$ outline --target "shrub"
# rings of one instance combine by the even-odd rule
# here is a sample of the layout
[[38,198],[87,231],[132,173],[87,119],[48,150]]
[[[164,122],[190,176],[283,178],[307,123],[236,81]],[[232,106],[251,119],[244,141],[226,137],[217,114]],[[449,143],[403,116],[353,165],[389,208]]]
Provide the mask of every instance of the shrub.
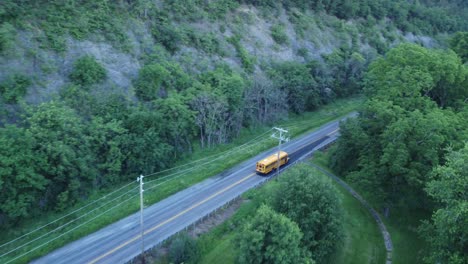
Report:
[[276,42],[281,45],[286,44],[289,42],[288,38],[285,32],[285,29],[283,25],[275,25],[271,27],[271,35],[275,42]]
[[146,65],[140,69],[138,76],[134,83],[135,87],[136,96],[141,100],[149,101],[157,98],[161,88],[164,80],[169,76],[169,72],[165,68],[160,65],[156,64],[149,64],[151,65]]
[[191,237],[185,233],[181,233],[174,238],[169,248],[169,255],[168,253],[170,263],[197,263],[200,257],[199,249],[195,240]]
[[240,41],[240,37],[238,36],[234,36],[227,39],[231,44],[235,47],[239,57],[241,60],[243,68],[248,72],[251,73],[254,71],[255,64],[256,62],[255,57],[251,56],[250,55],[241,44]]
[[31,84],[31,79],[24,75],[19,74],[15,74],[4,80],[0,85],[0,93],[5,102],[10,103],[15,103],[26,94],[28,88]]
[[87,86],[98,83],[102,81],[106,78],[106,71],[104,67],[97,62],[93,56],[86,56],[82,57],[75,61],[73,70],[70,75],[70,78],[73,83],[85,86]]
[[0,25],[0,54],[4,53],[6,50],[12,46],[12,42],[14,29],[12,25],[8,23],[4,23]]
[[161,13],[158,21],[153,25],[151,32],[157,43],[158,43],[165,47],[170,53],[174,53],[179,50],[181,43],[183,43],[185,37],[182,30],[172,24],[169,19],[165,13]]

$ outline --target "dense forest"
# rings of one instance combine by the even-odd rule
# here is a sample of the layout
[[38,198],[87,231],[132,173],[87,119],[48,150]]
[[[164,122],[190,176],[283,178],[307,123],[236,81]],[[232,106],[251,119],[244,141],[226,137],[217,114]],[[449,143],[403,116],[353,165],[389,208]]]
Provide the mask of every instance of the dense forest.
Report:
[[465,263],[468,258],[466,250],[467,222],[468,216],[466,211],[468,183],[466,165],[466,151],[468,135],[467,103],[468,93],[468,69],[459,56],[452,51],[430,50],[415,45],[403,44],[389,51],[384,58],[379,59],[372,63],[364,79],[364,92],[368,98],[356,119],[351,119],[342,124],[340,137],[332,159],[334,169],[351,181],[356,183],[364,192],[369,193],[387,216],[394,210],[405,209],[435,210],[431,221],[426,222],[421,228],[421,235],[427,238],[430,249],[426,256],[428,262]]
[[[195,148],[209,148],[232,141],[243,129],[272,124],[293,114],[299,115],[316,109],[336,99],[363,93],[367,99],[358,116],[342,124],[342,134],[333,156],[334,169],[373,195],[387,215],[402,205],[437,211],[421,228],[421,232],[434,249],[427,257],[427,262],[466,262],[466,166],[468,80],[467,56],[468,44],[468,2],[461,0],[446,1],[366,0],[282,0],[158,1],[142,0],[96,1],[78,0],[56,1],[2,0],[0,11],[0,230],[6,230],[26,220],[65,210],[98,190],[133,180],[137,175],[151,173],[173,166],[177,160],[189,156]],[[263,207],[259,217],[280,217]],[[264,28],[255,28],[255,21],[264,24]],[[455,213],[461,218],[446,217]],[[454,235],[447,238],[445,231]]]

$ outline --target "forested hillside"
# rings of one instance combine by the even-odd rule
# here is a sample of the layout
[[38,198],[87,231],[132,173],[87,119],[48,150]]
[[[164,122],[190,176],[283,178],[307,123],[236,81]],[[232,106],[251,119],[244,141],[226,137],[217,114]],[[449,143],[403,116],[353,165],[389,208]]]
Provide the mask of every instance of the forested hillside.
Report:
[[[335,156],[337,170],[379,192],[375,194],[387,212],[400,202],[432,209],[440,195],[430,187],[425,187],[431,173],[433,187],[456,161],[466,136],[467,67],[467,33],[454,33],[468,31],[468,2],[461,0],[446,1],[364,0],[277,1],[271,0],[186,0],[153,1],[149,0],[87,0],[23,1],[2,0],[0,4],[0,230],[6,230],[26,220],[65,210],[98,190],[135,179],[137,175],[156,172],[172,166],[177,160],[189,156],[195,148],[209,148],[232,141],[242,129],[274,124],[292,114],[300,114],[317,109],[330,102],[364,92],[370,98],[358,118],[343,125],[343,136]],[[429,222],[426,228],[438,232],[437,228]],[[434,216],[436,222],[444,220],[440,213]]]

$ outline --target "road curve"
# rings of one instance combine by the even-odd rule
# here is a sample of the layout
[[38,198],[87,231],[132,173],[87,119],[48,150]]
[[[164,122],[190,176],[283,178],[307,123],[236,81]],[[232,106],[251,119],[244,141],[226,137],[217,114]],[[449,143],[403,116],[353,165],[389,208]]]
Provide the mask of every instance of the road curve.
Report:
[[[144,209],[144,231],[145,249],[151,248],[165,240],[172,235],[189,226],[218,208],[239,196],[246,191],[269,179],[255,174],[255,162],[273,153],[277,150],[272,148],[230,169],[179,192],[157,203]],[[132,259],[141,253],[141,249],[139,213],[135,213],[98,231],[54,251],[32,262],[36,264],[63,263],[69,264],[80,263],[124,263]],[[338,135],[339,121],[333,121],[322,126],[313,132],[282,145],[282,149],[290,154],[290,165],[305,155],[314,151],[323,145],[335,140]]]

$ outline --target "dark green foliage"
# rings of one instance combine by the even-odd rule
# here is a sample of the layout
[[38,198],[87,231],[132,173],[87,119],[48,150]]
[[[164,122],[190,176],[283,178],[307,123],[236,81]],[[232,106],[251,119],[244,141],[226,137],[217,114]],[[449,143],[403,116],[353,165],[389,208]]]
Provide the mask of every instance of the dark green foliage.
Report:
[[154,102],[155,107],[159,113],[161,113],[166,125],[164,130],[162,131],[161,136],[174,147],[174,156],[178,153],[182,153],[191,146],[190,140],[196,135],[195,121],[194,121],[196,112],[190,110],[188,105],[184,103],[182,96],[176,94],[164,99],[159,99]]
[[44,161],[34,166],[35,170],[46,179],[54,183],[47,186],[41,198],[43,201],[41,207],[48,208],[54,208],[60,210],[73,203],[80,197],[88,193],[96,176],[97,172],[94,166],[90,166],[94,155],[91,151],[88,138],[86,136],[86,129],[83,120],[77,116],[75,112],[59,103],[53,102],[42,104],[35,108],[28,118],[27,122],[29,126],[28,130],[33,136],[36,143],[32,148],[35,154]]
[[7,23],[4,23],[0,24],[0,54],[5,54],[8,49],[13,45],[14,35],[14,28],[11,24]]
[[420,232],[430,246],[425,259],[426,263],[436,263],[434,262],[461,264],[466,262],[468,255],[467,249],[468,245],[467,236],[468,238],[468,167],[467,163],[468,157],[468,143],[465,142],[465,147],[458,151],[450,151],[446,157],[447,160],[445,165],[436,167],[433,171],[431,177],[431,181],[427,184],[426,192],[440,204],[441,208],[437,210],[433,213],[431,221],[427,221],[420,227]]
[[209,54],[221,53],[219,40],[218,39],[215,34],[211,33],[199,33],[198,31],[194,30],[189,30],[186,32],[187,36],[187,45],[193,46],[194,47],[199,50],[201,50]]
[[[322,79],[321,81],[330,85],[334,93],[339,97],[344,97],[349,96],[360,91],[362,78],[368,63],[360,53],[352,50],[351,48],[343,46],[332,53],[324,56],[326,63],[325,69],[316,68],[311,66],[311,70],[315,70],[315,75]],[[329,80],[325,80],[327,76],[323,75],[328,75]]]
[[456,52],[465,63],[468,62],[468,32],[457,32],[450,40],[450,48]]
[[238,7],[239,5],[236,1],[228,0],[220,0],[218,1],[212,1],[206,2],[204,3],[208,3],[205,9],[211,19],[220,19],[224,17],[227,12],[232,10]]
[[94,109],[97,105],[96,98],[89,93],[86,89],[81,86],[73,84],[71,84],[62,88],[60,92],[60,96],[63,101],[71,108],[84,117],[90,117],[93,113]]
[[200,253],[195,239],[194,239],[185,233],[181,233],[176,235],[171,242],[169,249],[168,258],[171,263],[197,263],[200,257]]
[[271,30],[271,35],[274,41],[281,45],[286,44],[289,42],[288,37],[286,34],[285,29],[283,25],[277,24],[279,25],[273,25],[270,30]]
[[343,214],[340,199],[337,195],[337,191],[327,179],[320,177],[315,177],[310,167],[306,165],[296,165],[281,176],[279,180],[280,186],[275,197],[274,207],[276,211],[285,215],[297,224],[304,235],[300,243],[311,252],[312,258],[316,260],[320,263],[326,262],[327,257],[334,251],[339,244],[343,235],[342,224]]
[[29,130],[9,126],[0,128],[0,201],[0,213],[2,220],[0,223],[3,226],[23,218],[30,217],[37,213],[41,198],[45,188],[48,184],[49,180],[39,173],[36,166],[45,162],[44,157],[34,152],[35,139]]
[[128,158],[127,154],[124,151],[127,130],[123,127],[122,122],[114,119],[106,122],[101,117],[95,117],[90,122],[87,128],[88,128],[90,149],[93,153],[98,153],[94,158],[92,166],[95,166],[99,173],[96,177],[94,184],[100,188],[110,186],[113,184],[117,184],[128,179],[127,173],[124,169],[123,165]]
[[313,263],[306,256],[300,246],[302,234],[297,224],[293,222],[285,216],[277,213],[266,205],[262,205],[258,210],[254,218],[246,224],[238,236],[237,242],[239,249],[238,263],[244,264],[251,263],[259,263],[263,264],[270,263],[281,263],[285,264],[290,263]]
[[170,53],[174,53],[179,50],[180,46],[184,41],[184,35],[182,30],[178,27],[172,24],[166,16],[160,14],[156,14],[157,19],[153,26],[151,31],[154,38],[156,42],[164,46]]
[[403,203],[406,207],[430,209],[431,204],[423,189],[428,180],[428,175],[434,166],[441,164],[445,148],[450,145],[460,146],[460,141],[467,135],[466,116],[448,109],[439,108],[447,105],[456,106],[463,110],[463,104],[458,98],[466,98],[463,82],[467,77],[466,69],[454,53],[435,50],[431,51],[415,45],[404,44],[390,51],[384,59],[380,59],[373,63],[366,77],[366,93],[370,98],[361,110],[357,120],[347,121],[341,128],[342,137],[338,141],[338,148],[334,155],[334,169],[340,172],[350,172],[349,179],[359,184],[361,188],[374,196],[375,200],[387,208]]
[[234,72],[230,69],[226,67],[218,67],[216,70],[202,74],[201,79],[202,83],[210,85],[212,88],[221,94],[226,98],[229,105],[231,111],[242,108],[242,96],[246,85],[244,79],[238,74]]
[[320,95],[316,81],[310,73],[308,68],[303,64],[295,62],[286,62],[275,65],[269,73],[275,84],[288,94],[288,104],[291,110],[296,113],[301,113],[307,110],[311,110],[317,107],[321,104],[321,100]]
[[190,22],[200,20],[207,16],[206,12],[203,10],[201,0],[168,0],[164,2],[164,8],[172,13],[175,20],[181,21],[185,20]]
[[0,83],[0,93],[1,97],[5,102],[10,103],[16,103],[25,96],[27,92],[27,88],[32,84],[31,79],[24,75],[19,74],[15,74],[10,76],[5,80]]
[[275,7],[277,3],[277,1],[273,0],[243,0],[238,2],[241,2],[251,4],[256,6],[267,7]]
[[174,148],[162,139],[160,136],[165,128],[165,122],[161,113],[142,108],[140,109],[134,109],[128,117],[123,123],[123,127],[127,130],[123,139],[122,146],[122,151],[127,157],[123,165],[123,169],[127,175],[131,173],[140,174],[148,174],[156,171],[169,165],[172,159],[170,154]]
[[97,62],[93,56],[83,56],[75,61],[73,69],[70,75],[70,78],[73,83],[80,85],[83,87],[87,87],[91,85],[96,84],[103,81],[106,77],[106,71],[104,67]]
[[166,96],[165,87],[163,85],[165,79],[169,76],[169,72],[162,66],[157,64],[150,64],[142,67],[139,71],[138,78],[134,82],[136,96],[141,100],[145,101],[149,101],[157,98]]

